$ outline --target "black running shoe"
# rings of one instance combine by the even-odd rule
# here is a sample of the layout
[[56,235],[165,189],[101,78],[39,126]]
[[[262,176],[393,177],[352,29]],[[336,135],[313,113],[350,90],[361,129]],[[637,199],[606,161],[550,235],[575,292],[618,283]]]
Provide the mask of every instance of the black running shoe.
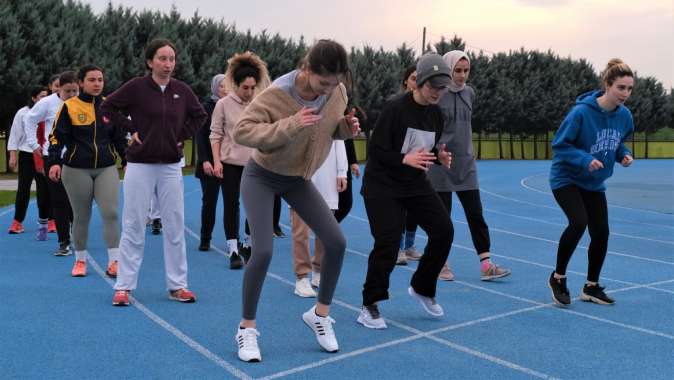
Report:
[[566,278],[556,279],[554,276],[554,272],[551,273],[549,280],[549,286],[552,291],[552,295],[554,302],[561,306],[565,306],[571,304],[570,294],[568,289],[566,285]]
[[238,243],[238,248],[240,256],[244,259],[244,263],[248,263],[249,260],[251,255],[251,248],[252,247]]
[[281,238],[285,237],[286,236],[280,227],[280,226],[276,225],[278,226],[274,226],[274,231],[273,233],[274,237]]
[[615,303],[614,299],[610,298],[604,291],[605,288],[598,285],[591,285],[585,284],[581,293],[580,299],[584,301],[591,302],[604,305],[610,305]]
[[159,218],[152,220],[152,234],[154,235],[158,235],[160,234],[162,230],[162,226],[161,219]]
[[198,250],[201,251],[209,251],[210,249],[210,239],[202,238],[198,247]]
[[232,252],[229,258],[230,264],[230,269],[237,270],[237,269],[241,269],[243,266],[243,261],[240,255],[236,252]]
[[54,251],[54,256],[67,256],[72,254],[72,252],[70,248],[70,241],[66,241],[64,242],[59,242],[59,248],[55,253]]

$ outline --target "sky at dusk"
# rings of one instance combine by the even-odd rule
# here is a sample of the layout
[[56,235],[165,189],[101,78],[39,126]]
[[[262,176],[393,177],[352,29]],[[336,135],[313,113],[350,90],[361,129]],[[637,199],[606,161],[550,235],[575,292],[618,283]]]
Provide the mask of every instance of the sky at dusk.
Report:
[[[620,57],[642,76],[654,76],[668,88],[674,85],[674,1],[670,0],[483,0],[461,1],[429,0],[343,0],[339,1],[295,0],[280,1],[256,0],[237,1],[221,0],[111,0],[114,6],[120,5],[138,10],[147,9],[169,12],[172,3],[185,18],[190,18],[196,10],[202,16],[236,25],[237,30],[257,32],[266,29],[269,33],[297,39],[302,35],[308,43],[319,38],[333,38],[348,47],[368,45],[391,50],[405,42],[419,52],[421,48],[423,26],[427,27],[427,41],[437,42],[443,35],[450,39],[455,33],[466,41],[469,49],[483,50],[487,53],[516,50],[522,47],[529,50],[551,50],[563,57],[586,58],[597,71],[602,70],[610,58]],[[96,13],[104,10],[110,0],[86,0]]]

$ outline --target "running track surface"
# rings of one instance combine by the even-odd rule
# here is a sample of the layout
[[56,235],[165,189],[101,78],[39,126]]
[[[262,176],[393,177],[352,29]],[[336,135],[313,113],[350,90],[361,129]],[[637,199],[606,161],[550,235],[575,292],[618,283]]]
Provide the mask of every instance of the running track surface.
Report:
[[[354,208],[342,224],[349,245],[332,310],[341,351],[331,355],[320,351],[312,332],[302,322],[301,315],[315,301],[295,297],[289,238],[275,239],[275,252],[257,313],[263,362],[254,364],[239,362],[233,337],[240,315],[242,271],[228,270],[221,220],[217,224],[211,252],[198,252],[201,194],[197,178],[185,177],[185,205],[190,287],[199,296],[196,304],[181,304],[168,300],[165,288],[161,238],[148,232],[144,260],[133,307],[111,307],[112,283],[103,273],[107,259],[99,216],[95,211],[90,230],[88,277],[76,279],[69,276],[74,259],[51,256],[57,244],[55,233],[45,242],[35,241],[37,211],[31,202],[24,235],[0,235],[0,283],[5,299],[0,307],[0,378],[91,378],[110,379],[335,378],[408,378],[507,379],[534,378],[671,379],[674,368],[674,168],[672,160],[637,160],[631,169],[618,168],[608,183],[610,231],[609,250],[601,280],[617,301],[615,306],[602,306],[575,301],[566,310],[552,305],[546,282],[555,260],[557,241],[566,222],[547,187],[548,161],[482,161],[478,163],[485,216],[491,231],[493,260],[513,270],[513,275],[498,282],[482,282],[462,210],[455,198],[453,217],[456,233],[450,259],[457,281],[438,283],[438,302],[446,309],[444,318],[429,318],[405,292],[415,264],[396,268],[391,277],[391,299],[379,307],[389,326],[388,330],[369,330],[356,323],[368,256],[372,242],[357,179],[354,183]],[[586,274],[588,236],[584,237],[569,267],[569,289],[577,298]],[[8,227],[14,212],[11,208],[0,209],[0,225]],[[419,230],[416,245],[423,249],[426,235]],[[282,221],[287,231],[288,217],[284,206]]]

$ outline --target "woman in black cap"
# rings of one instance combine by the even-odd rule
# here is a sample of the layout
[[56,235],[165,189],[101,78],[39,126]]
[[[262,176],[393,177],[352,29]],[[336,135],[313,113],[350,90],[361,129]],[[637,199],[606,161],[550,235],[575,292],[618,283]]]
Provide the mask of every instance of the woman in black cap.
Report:
[[358,318],[358,322],[369,328],[382,329],[388,327],[378,311],[377,302],[388,299],[389,276],[395,266],[405,215],[414,218],[429,237],[428,244],[411,281],[408,293],[419,302],[427,313],[438,317],[444,314],[441,306],[435,302],[436,282],[439,273],[449,254],[453,238],[453,226],[439,198],[426,177],[426,173],[431,165],[438,164],[450,167],[451,156],[442,145],[437,145],[444,123],[441,111],[437,105],[441,97],[447,90],[450,80],[450,69],[438,54],[428,54],[421,57],[417,65],[417,89],[394,98],[386,104],[378,120],[370,142],[369,157],[361,189],[370,225],[371,233],[375,242],[369,257],[367,275],[363,291],[363,308]]

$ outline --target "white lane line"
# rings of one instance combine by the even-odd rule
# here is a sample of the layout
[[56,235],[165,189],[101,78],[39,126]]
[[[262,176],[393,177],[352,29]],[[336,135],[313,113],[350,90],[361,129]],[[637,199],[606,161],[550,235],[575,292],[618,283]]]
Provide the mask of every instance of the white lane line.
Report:
[[[666,213],[645,209],[636,208],[625,206],[617,205],[613,203],[608,203],[608,206],[615,208],[625,209],[627,210],[659,215],[671,215]],[[552,192],[548,192],[537,189],[526,184],[526,181],[532,178],[537,176],[544,175],[539,173],[539,174],[532,175],[524,178],[520,181],[520,185],[526,189],[531,191],[552,196]]]
[[[219,366],[235,377],[242,380],[252,380],[252,377],[248,375],[217,355],[212,352],[163,319],[144,305],[137,299],[130,295],[131,305],[136,308],[152,321],[173,335],[179,340],[189,347],[196,351],[207,359]],[[87,253],[87,261],[92,266],[99,276],[105,280],[112,289],[114,282],[105,274],[103,270],[92,256]]]
[[[558,241],[515,232],[501,229],[489,226],[489,230],[520,237],[535,240],[541,241],[556,245],[560,245]],[[631,259],[639,260],[674,266],[674,262],[649,258],[633,255],[618,252],[609,250],[607,254],[630,258]],[[370,222],[366,219],[350,214],[349,213],[348,217],[367,223]],[[462,224],[467,225],[467,223],[462,221],[453,220],[454,223],[458,223]],[[588,247],[580,244],[576,247],[584,249],[588,249]]]
[[[554,377],[508,361],[455,343],[448,340],[429,335],[419,330],[407,325],[387,319],[391,324],[424,338],[426,338],[454,349],[493,363],[542,379],[554,379]],[[276,378],[296,373],[300,371],[317,367],[316,363],[302,366],[303,370],[292,370],[282,371],[288,373],[283,375],[273,374],[268,378]],[[294,283],[268,270],[267,275],[289,286],[295,287]],[[333,303],[359,313],[360,308],[335,299]],[[378,348],[369,347],[361,350],[361,354],[393,345],[393,343],[386,345],[382,345]],[[188,227],[186,226],[185,231],[195,239],[199,239],[199,235]],[[213,249],[221,254],[226,256],[225,252],[216,246],[210,245]],[[338,357],[334,357],[322,361],[325,365],[335,361]],[[399,339],[397,344],[413,340],[411,336],[409,339]],[[358,354],[351,354],[349,358]]]
[[[553,222],[537,218],[530,217],[498,211],[492,209],[484,208],[484,211],[500,215],[531,221],[539,223],[564,227],[566,226],[566,224]],[[611,235],[619,236],[632,239],[649,241],[671,245],[674,245],[674,241],[664,240],[649,238],[614,232],[610,232],[610,236]]]
[[[664,333],[654,330],[647,329],[591,315],[563,308],[556,308],[565,313],[572,314],[601,322],[652,335],[662,337],[670,340],[674,340],[674,335]],[[464,281],[454,280],[454,282],[475,289],[512,299],[535,305],[550,305],[533,300],[498,291],[469,283]],[[347,248],[347,252],[354,253],[361,257],[368,258],[368,255],[358,251]],[[631,289],[647,288],[652,285],[650,284],[632,286]],[[401,269],[414,272],[417,269],[406,266],[401,266]],[[660,284],[674,282],[674,280],[668,280],[664,282],[660,281],[652,284]]]

